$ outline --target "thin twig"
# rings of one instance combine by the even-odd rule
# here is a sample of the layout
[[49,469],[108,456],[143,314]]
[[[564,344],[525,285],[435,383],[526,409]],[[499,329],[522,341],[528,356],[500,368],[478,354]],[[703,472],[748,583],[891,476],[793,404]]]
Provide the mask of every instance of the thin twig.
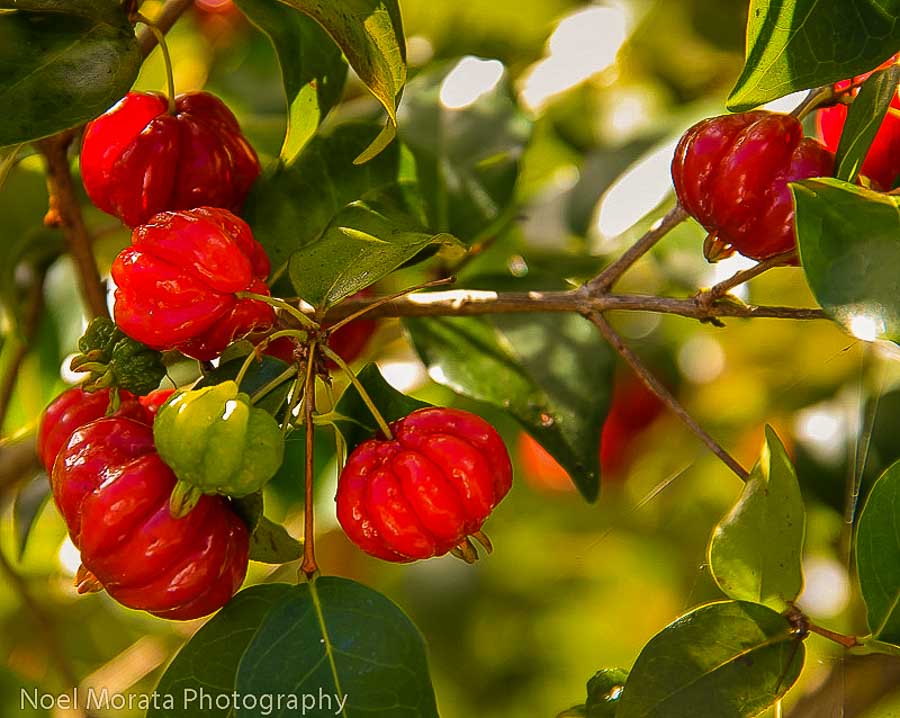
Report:
[[33,433],[0,443],[0,499],[5,494],[14,490],[21,483],[37,474],[41,467],[36,450],[35,437]]
[[723,297],[734,288],[745,283],[775,267],[784,266],[788,260],[792,259],[796,254],[795,249],[791,251],[776,255],[764,260],[749,268],[738,272],[701,293],[701,297],[714,301]]
[[32,347],[43,312],[44,306],[44,282],[46,274],[45,270],[36,270],[36,275],[26,303],[26,313],[23,319],[19,338],[14,337],[9,340],[16,344],[14,353],[10,360],[6,372],[0,381],[0,433],[2,431],[16,385],[20,368]]
[[40,141],[37,145],[45,160],[50,206],[44,221],[48,227],[58,227],[62,229],[70,253],[78,270],[82,294],[90,314],[95,317],[108,315],[105,291],[92,250],[92,240],[85,225],[73,181],[67,152],[74,135],[72,131],[67,131]]
[[[193,0],[168,0],[153,21],[157,29],[164,34],[168,32],[184,12],[193,5]],[[145,59],[157,45],[157,38],[149,28],[144,28],[138,35],[138,41],[142,54]]]
[[[500,292],[462,289],[417,294],[392,301],[372,309],[368,316],[372,318],[442,316],[469,316],[506,313],[561,312],[602,312],[617,310],[672,314],[705,321],[718,317],[753,318],[774,318],[800,320],[820,320],[829,318],[822,309],[773,306],[755,306],[726,301],[706,302],[699,295],[688,298],[661,297],[650,295],[630,295],[606,294],[591,296],[578,291],[524,292]],[[333,323],[375,303],[378,299],[364,298],[345,301],[330,309],[323,319],[323,323]]]
[[305,428],[305,459],[304,554],[301,570],[310,581],[318,572],[318,566],[315,555],[314,510],[314,439],[315,385],[316,378],[315,365],[318,346],[315,342],[311,342],[308,347],[307,368],[303,400]]
[[606,267],[602,272],[585,284],[584,288],[586,292],[593,294],[600,294],[608,292],[620,277],[670,231],[688,217],[687,212],[677,203],[667,214],[653,225],[642,237],[614,262]]
[[839,633],[826,628],[822,627],[810,622],[808,625],[809,631],[819,635],[848,649],[863,645],[856,636]]
[[645,385],[659,397],[703,442],[719,458],[739,477],[745,481],[749,478],[749,473],[719,444],[700,426],[661,381],[646,367],[638,356],[633,352],[599,312],[590,312],[585,315],[595,325],[606,340],[619,355],[628,363]]

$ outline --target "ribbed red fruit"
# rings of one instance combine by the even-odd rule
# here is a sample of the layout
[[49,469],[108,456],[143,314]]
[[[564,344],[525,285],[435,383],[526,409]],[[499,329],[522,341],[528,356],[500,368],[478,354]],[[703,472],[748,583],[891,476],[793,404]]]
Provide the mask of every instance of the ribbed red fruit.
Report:
[[118,217],[130,227],[142,224],[161,211],[210,206],[239,211],[260,170],[257,154],[244,137],[233,114],[219,99],[205,92],[184,93],[175,97],[175,114],[169,114],[168,98],[159,93],[130,92],[103,115],[89,123],[85,131],[80,162],[83,182],[90,199],[101,209]]
[[446,408],[422,408],[391,424],[393,439],[373,438],[359,445],[351,454],[340,476],[336,498],[338,519],[350,539],[366,553],[388,561],[405,562],[442,555],[464,544],[468,536],[478,533],[485,520],[510,489],[512,480],[511,463],[504,443],[494,428],[480,417],[462,410]]
[[787,182],[814,177],[829,176],[833,173],[834,155],[815,139],[804,137],[801,123],[794,116],[761,111],[708,118],[691,127],[679,141],[672,164],[672,172],[676,193],[681,206],[710,232],[708,259],[714,259],[731,249],[751,258],[760,260],[790,251],[796,247],[793,200]]
[[78,576],[83,585],[102,586],[118,603],[168,619],[185,620],[202,617],[224,606],[236,592],[245,578],[248,564],[249,538],[245,525],[222,497],[204,496],[186,518],[172,519],[168,502],[177,478],[158,456],[153,443],[153,431],[150,425],[125,418],[114,417],[96,420],[76,430],[54,464],[51,481],[54,499],[67,525],[72,542],[80,549],[83,567]]
[[[109,408],[110,394],[108,389],[92,392],[85,392],[79,385],[66,390],[53,400],[42,414],[39,426],[37,440],[37,449],[40,460],[48,473],[52,470],[56,458],[60,451],[67,443],[72,433],[82,426],[105,416]],[[148,423],[152,420],[143,404],[127,391],[119,391],[120,405],[115,415],[129,418]]]
[[116,285],[114,314],[117,325],[128,336],[157,350],[176,349],[189,356],[203,360],[214,359],[235,339],[252,331],[270,328],[274,320],[273,308],[263,302],[237,297],[235,293],[244,291],[269,296],[266,282],[270,266],[264,249],[254,238],[247,224],[227,210],[202,207],[193,210],[161,213],[133,231],[131,246],[120,252],[113,263],[111,273]]

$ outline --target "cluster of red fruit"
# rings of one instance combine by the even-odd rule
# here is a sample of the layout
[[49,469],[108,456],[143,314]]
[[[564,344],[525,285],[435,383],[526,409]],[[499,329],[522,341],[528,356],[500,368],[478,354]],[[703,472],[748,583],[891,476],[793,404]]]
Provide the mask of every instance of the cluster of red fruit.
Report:
[[[155,350],[175,350],[199,360],[214,360],[236,338],[265,335],[277,321],[268,297],[269,258],[237,214],[260,170],[258,159],[231,112],[218,99],[204,92],[179,95],[171,104],[159,93],[131,93],[86,128],[81,155],[82,178],[91,201],[133,228],[131,243],[114,261],[111,272],[116,284],[114,315],[117,331]],[[168,465],[158,452],[153,433],[167,423],[155,416],[192,406],[215,394],[193,391],[194,403],[172,390],[156,390],[140,398],[123,389],[100,388],[91,394],[79,386],[65,391],[45,410],[39,431],[38,453],[51,478],[53,495],[83,562],[75,580],[80,592],[104,589],[121,604],[172,619],[192,619],[217,610],[235,594],[246,576],[249,558],[249,531],[232,506],[229,491],[204,485],[203,495],[185,512],[173,511],[172,498],[185,483],[175,464]],[[468,558],[474,550],[469,541],[511,486],[511,461],[497,432],[479,417],[460,410],[432,408],[417,411],[391,425],[392,437],[372,438],[353,451],[339,479],[337,514],[348,535],[366,552],[387,560],[403,562],[456,552]],[[374,321],[361,318],[329,335],[329,346],[348,362],[360,354],[374,331]],[[299,367],[302,346],[294,338],[273,341],[265,350]],[[227,432],[206,445],[223,450],[227,438],[230,463],[236,462],[234,434]],[[209,425],[208,406],[196,412]],[[247,417],[239,430],[247,436]],[[227,409],[223,422],[236,414]]]
[[[755,111],[706,119],[689,128],[678,144],[672,164],[672,173],[677,197],[682,208],[709,231],[704,250],[709,261],[716,261],[736,251],[758,261],[794,251],[796,247],[793,203],[788,183],[814,177],[832,176],[834,169],[834,158],[848,112],[846,105],[840,103],[817,112],[817,127],[823,142],[804,136],[801,122],[794,116],[761,111]],[[895,91],[889,110],[861,166],[861,172],[876,189],[889,190],[894,186],[900,171],[900,97]],[[835,85],[835,91],[852,92],[868,75]],[[794,256],[786,258],[786,263],[797,263]]]

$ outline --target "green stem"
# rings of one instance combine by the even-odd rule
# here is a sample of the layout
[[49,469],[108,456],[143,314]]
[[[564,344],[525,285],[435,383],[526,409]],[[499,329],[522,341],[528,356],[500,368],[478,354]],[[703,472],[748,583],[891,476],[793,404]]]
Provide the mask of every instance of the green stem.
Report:
[[150,20],[138,12],[137,20],[147,26],[156,39],[163,55],[166,72],[168,92],[168,106],[170,114],[175,114],[176,110],[175,101],[175,88],[173,68],[171,58],[164,33]]
[[274,379],[269,382],[252,394],[250,398],[250,403],[254,404],[273,390],[296,374],[297,370],[293,367],[289,367]]
[[259,342],[248,355],[241,367],[235,379],[236,384],[240,387],[253,361],[259,359],[260,354],[269,344],[277,339],[285,337],[292,337],[304,342],[306,338],[306,332],[299,330],[288,329],[284,330],[280,330],[269,335]]
[[281,299],[274,297],[248,292],[237,292],[235,295],[239,298],[244,298],[262,302],[267,304],[275,308],[279,308],[285,311],[298,321],[301,325],[310,329],[319,329],[318,323],[295,307]]
[[393,440],[393,435],[387,422],[358,378],[345,361],[335,352],[325,345],[321,345],[321,350],[326,357],[334,362],[347,376],[360,395],[367,407],[370,411],[383,434],[389,440]]

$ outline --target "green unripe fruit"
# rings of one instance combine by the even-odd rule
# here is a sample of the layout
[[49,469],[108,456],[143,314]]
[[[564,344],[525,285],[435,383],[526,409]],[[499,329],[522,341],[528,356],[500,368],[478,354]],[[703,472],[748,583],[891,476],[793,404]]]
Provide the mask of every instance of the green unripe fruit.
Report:
[[179,479],[170,503],[173,515],[185,515],[196,503],[202,494],[220,494],[235,497],[243,497],[257,492],[274,476],[283,461],[284,443],[281,430],[273,417],[263,410],[252,407],[248,396],[240,392],[235,381],[226,381],[218,385],[177,393],[161,408],[154,422],[154,439],[158,453]]

